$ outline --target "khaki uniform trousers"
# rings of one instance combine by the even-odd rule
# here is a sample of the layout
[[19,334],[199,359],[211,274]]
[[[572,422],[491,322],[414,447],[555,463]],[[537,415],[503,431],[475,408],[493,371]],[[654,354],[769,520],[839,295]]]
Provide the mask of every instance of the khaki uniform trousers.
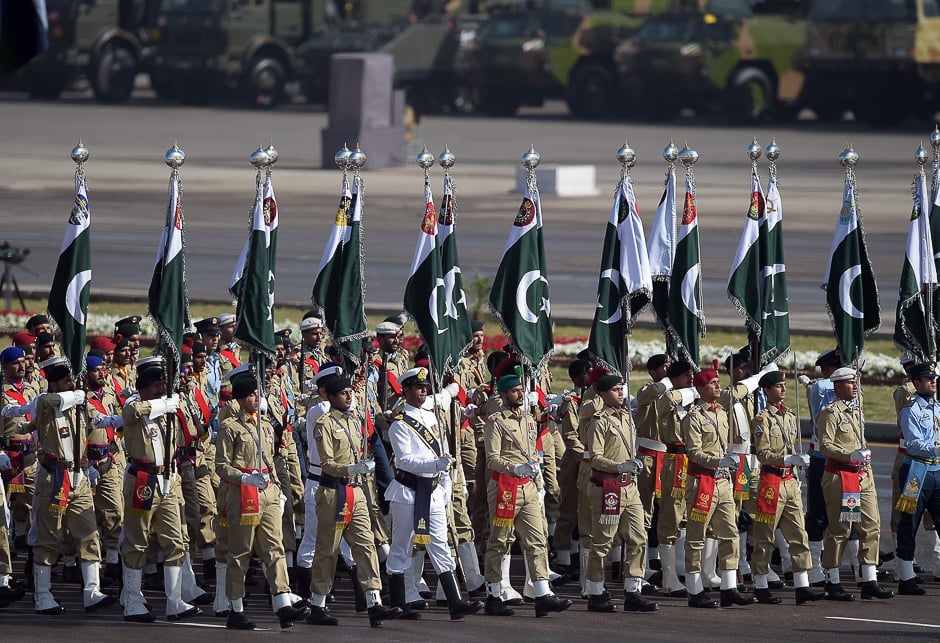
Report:
[[[297,547],[295,535],[294,514],[293,491],[290,473],[290,464],[282,448],[282,455],[275,456],[274,461],[280,493],[287,498],[282,515],[279,511],[278,517],[281,523],[282,547],[284,551],[296,552]],[[288,433],[286,439],[293,439]]]
[[[687,573],[702,573],[702,557],[707,531],[709,536],[718,539],[718,570],[737,570],[739,563],[739,534],[737,526],[737,512],[732,483],[728,478],[715,479],[715,490],[707,518],[705,522],[688,519],[686,525],[685,562]],[[693,506],[698,492],[699,482],[696,477],[689,476],[687,480],[686,497],[685,501],[689,510]]]
[[[502,579],[501,567],[503,557],[510,552],[511,544],[517,534],[520,540],[530,579],[534,582],[540,580],[548,580],[547,531],[543,505],[536,485],[530,481],[517,488],[514,525],[510,527],[503,527],[492,525],[485,556],[485,567],[484,576],[488,582],[498,582]],[[491,480],[488,484],[488,505],[496,509],[497,481]]]
[[370,515],[375,543],[384,544],[389,543],[391,539],[385,519],[378,503],[379,498],[375,481],[375,474],[369,474],[364,477],[362,489],[367,496],[368,505],[370,508]]
[[12,559],[9,538],[9,529],[6,523],[5,514],[2,503],[0,505],[0,574],[8,575],[12,573]]
[[751,557],[752,570],[756,574],[768,574],[771,559],[775,546],[775,530],[779,529],[789,545],[789,552],[794,572],[807,571],[813,567],[808,545],[808,538],[805,526],[802,498],[799,480],[795,476],[781,481],[774,524],[765,523],[755,519],[752,524],[752,533],[755,540],[755,545]]
[[[31,463],[24,468],[25,492],[10,493],[9,498],[11,515],[13,523],[25,523],[29,525],[31,518],[33,500],[35,489],[35,480],[38,466],[36,460],[36,455],[33,453],[26,456],[26,461]],[[21,534],[17,533],[16,536],[26,537],[27,533]]]
[[381,590],[374,536],[372,532],[372,520],[371,511],[361,487],[354,487],[353,514],[351,521],[340,528],[336,527],[337,490],[321,484],[316,493],[317,521],[317,536],[311,574],[311,589],[314,594],[325,596],[332,590],[340,541],[345,539],[351,550],[357,569],[357,576],[364,591]]
[[860,472],[861,506],[861,520],[857,522],[840,522],[842,493],[840,476],[827,471],[823,473],[822,488],[829,522],[824,535],[824,546],[821,561],[822,566],[827,569],[839,567],[844,547],[853,530],[858,534],[860,564],[877,565],[879,554],[880,520],[876,489],[872,477],[870,469],[864,469]]
[[463,467],[457,467],[452,473],[452,497],[448,507],[448,512],[451,516],[457,541],[454,545],[461,543],[474,541],[474,532],[468,511],[466,498],[465,473]]
[[654,506],[657,500],[655,495],[656,481],[656,458],[647,454],[643,454],[640,456],[644,466],[635,479],[641,503],[644,513],[644,525],[647,530],[651,529],[654,510]]
[[572,532],[578,523],[578,476],[582,454],[569,451],[565,452],[560,461],[558,480],[560,495],[559,511],[554,538],[554,546],[558,551],[570,549],[572,542]]
[[579,463],[577,482],[578,500],[577,521],[580,538],[581,549],[591,549],[593,528],[592,519],[592,505],[590,497],[590,488],[592,485],[589,480],[591,473],[590,463],[582,459]]
[[141,512],[133,509],[133,497],[135,490],[135,476],[126,474],[124,481],[124,504],[126,508],[124,524],[124,538],[122,546],[122,554],[125,565],[130,569],[141,570],[146,566],[148,547],[151,533],[155,534],[159,548],[163,553],[164,564],[168,566],[180,566],[185,555],[184,540],[179,509],[181,494],[178,476],[171,478],[168,494],[161,495],[159,477],[155,487],[151,511]]
[[603,488],[592,482],[589,494],[591,499],[593,531],[592,540],[586,575],[587,580],[604,583],[605,574],[605,561],[613,545],[615,537],[619,535],[625,546],[623,577],[643,578],[645,569],[647,543],[644,519],[644,512],[636,484],[631,484],[620,489],[620,516],[618,522],[611,524],[601,524],[601,518],[604,505]]
[[36,538],[33,547],[34,562],[38,565],[53,566],[58,559],[61,547],[67,532],[78,544],[78,553],[80,560],[90,562],[100,560],[100,548],[92,494],[87,478],[83,476],[78,486],[72,489],[68,499],[68,503],[64,514],[53,513],[49,509],[52,502],[54,476],[43,468],[38,471],[35,481],[36,494],[33,504],[33,519],[32,528]]
[[96,520],[101,533],[101,544],[105,550],[119,550],[119,540],[124,519],[124,499],[122,486],[124,474],[124,467],[117,462],[112,462],[105,472],[101,474],[96,487],[92,489]]
[[228,600],[242,599],[245,594],[245,578],[253,551],[265,566],[266,577],[273,596],[289,591],[289,587],[285,555],[282,544],[280,490],[276,485],[270,485],[264,490],[259,490],[260,525],[241,525],[241,491],[233,486],[227,496],[228,534],[227,571],[225,590]]
[[215,543],[216,504],[208,475],[197,476],[197,469],[190,463],[184,463],[180,470],[182,493],[184,501],[183,513],[186,525],[186,530],[191,552],[195,552],[206,547],[213,547]]
[[215,545],[216,559],[219,561],[227,560],[229,546],[228,517],[221,514],[227,514],[227,505],[229,492],[228,489],[231,485],[225,484],[216,490],[216,509],[219,513],[218,519],[215,522]]
[[[460,440],[460,459],[463,479],[469,492],[469,498],[473,498],[473,494],[476,486],[476,474],[478,463],[478,447],[472,425],[465,428],[461,428],[459,432]],[[482,444],[480,448],[482,451]]]
[[[665,454],[661,474],[661,497],[659,501],[659,510],[657,528],[658,542],[663,545],[674,545],[680,535],[680,530],[686,518],[686,499],[688,495],[688,488],[684,497],[678,498],[673,497],[673,485],[676,463],[675,454]],[[687,488],[691,478],[687,477]]]
[[472,498],[472,508],[471,521],[474,532],[476,546],[480,552],[485,552],[490,531],[490,514],[488,500],[488,482],[490,475],[486,465],[486,453],[481,433],[476,443],[477,451],[477,457],[475,471],[474,492]]

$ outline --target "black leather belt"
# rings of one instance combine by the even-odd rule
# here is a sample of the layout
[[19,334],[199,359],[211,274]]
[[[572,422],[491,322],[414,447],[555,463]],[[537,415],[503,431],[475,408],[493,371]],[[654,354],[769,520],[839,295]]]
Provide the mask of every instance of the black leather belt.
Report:
[[[395,480],[404,486],[410,488],[408,489],[416,490],[417,484],[417,476],[414,474],[400,469],[395,472]],[[439,484],[440,480],[440,476],[439,474],[432,478],[432,489],[436,488]]]

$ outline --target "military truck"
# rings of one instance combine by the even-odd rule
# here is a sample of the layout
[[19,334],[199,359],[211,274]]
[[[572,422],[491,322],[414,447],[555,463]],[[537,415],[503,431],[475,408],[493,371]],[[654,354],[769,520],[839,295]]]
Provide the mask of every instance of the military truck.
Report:
[[149,41],[149,26],[153,24],[159,0],[46,0],[49,48],[23,69],[22,82],[33,99],[56,99],[72,80],[81,75],[86,75],[98,101],[116,103],[125,101],[130,95],[142,60],[148,55]]
[[896,125],[912,114],[922,118],[932,118],[937,108],[938,90],[940,86],[940,2],[936,0],[817,0],[811,7],[805,45],[799,53],[797,64],[806,77],[802,100],[824,121],[838,120],[850,109],[857,119],[884,126]]
[[733,124],[796,115],[804,78],[792,63],[806,37],[805,4],[804,0],[714,0],[693,9],[667,13],[650,18],[634,37],[622,43],[615,54],[621,91],[627,112],[646,120],[668,120],[684,108],[722,114]]

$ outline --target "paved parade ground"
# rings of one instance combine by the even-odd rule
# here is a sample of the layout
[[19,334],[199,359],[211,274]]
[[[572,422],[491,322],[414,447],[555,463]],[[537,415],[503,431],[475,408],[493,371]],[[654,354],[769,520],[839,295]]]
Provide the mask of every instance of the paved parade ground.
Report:
[[[492,276],[519,202],[515,176],[521,154],[534,142],[544,165],[594,165],[597,173],[597,196],[573,198],[542,197],[553,312],[556,317],[590,319],[593,313],[599,253],[619,168],[614,155],[626,136],[640,156],[634,174],[640,211],[648,232],[662,189],[664,165],[661,153],[671,136],[681,148],[686,141],[701,153],[696,172],[707,321],[711,323],[741,323],[723,291],[750,198],[746,148],[755,134],[764,146],[775,136],[783,151],[779,163],[792,327],[825,330],[828,325],[821,284],[842,196],[843,173],[835,157],[850,140],[862,157],[857,171],[862,211],[886,321],[893,312],[910,211],[914,148],[928,136],[933,124],[896,132],[873,132],[865,126],[846,122],[828,130],[812,121],[735,129],[696,119],[661,125],[579,122],[547,108],[510,119],[427,115],[420,124],[417,137],[437,155],[446,143],[457,156],[455,170],[459,204],[459,248],[465,275]],[[302,107],[268,112],[218,107],[200,109],[168,106],[144,97],[124,106],[103,106],[82,98],[36,104],[10,94],[0,101],[0,119],[6,123],[0,169],[0,199],[6,224],[1,240],[32,249],[26,265],[39,276],[16,271],[21,287],[44,292],[51,278],[73,192],[71,148],[81,136],[92,151],[86,172],[93,223],[94,293],[144,296],[166,207],[168,170],[163,162],[163,152],[177,140],[188,156],[182,172],[187,232],[188,291],[193,299],[226,301],[230,274],[245,238],[254,190],[254,173],[246,158],[259,142],[273,141],[281,153],[274,178],[281,220],[277,273],[277,302],[308,302],[314,273],[339,199],[340,171],[319,168],[321,131],[328,115]],[[413,163],[415,148],[404,168],[365,171],[366,305],[372,308],[399,309],[423,204],[421,172]],[[435,198],[440,199],[440,169],[432,170]],[[681,205],[683,178],[680,167],[678,191]],[[766,182],[766,161],[760,167]]]

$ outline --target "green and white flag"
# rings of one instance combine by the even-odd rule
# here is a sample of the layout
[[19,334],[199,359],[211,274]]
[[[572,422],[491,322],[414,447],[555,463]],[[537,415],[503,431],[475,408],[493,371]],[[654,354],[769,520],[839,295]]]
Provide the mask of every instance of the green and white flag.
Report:
[[341,269],[344,236],[348,234],[352,203],[352,197],[348,180],[344,177],[340,200],[333,226],[330,230],[314,281],[312,296],[312,302],[325,322],[328,329],[333,333],[336,323],[336,311],[342,274]]
[[928,202],[926,175],[920,174],[914,179],[913,206],[909,223],[906,250],[900,278],[899,300],[897,305],[894,341],[899,348],[912,354],[918,362],[931,359],[933,343],[930,330],[935,319],[928,319],[928,306],[931,302],[937,285],[937,278],[931,232],[925,206]]
[[230,292],[237,298],[235,339],[252,351],[272,359],[275,353],[273,313],[275,290],[275,275],[277,232],[279,222],[278,211],[269,170],[264,178],[259,171],[256,186],[256,194],[249,236],[235,269]]
[[645,237],[631,181],[626,176],[620,182],[607,225],[601,258],[595,312],[588,344],[589,351],[600,361],[622,376],[631,366],[624,359],[624,341],[636,320],[636,316],[649,304],[653,288]]
[[452,177],[445,173],[442,199],[438,219],[437,245],[440,250],[444,287],[444,295],[447,303],[445,315],[448,319],[447,347],[448,363],[446,370],[457,367],[460,357],[466,352],[473,340],[473,332],[467,307],[467,301],[462,282],[462,274],[456,238],[456,226],[457,210]]
[[761,310],[761,265],[759,237],[765,208],[765,200],[755,165],[751,173],[751,187],[750,202],[738,246],[733,259],[727,287],[728,297],[740,314],[744,317],[749,333],[752,337],[760,334],[762,317]]
[[676,248],[669,286],[668,331],[675,343],[675,347],[679,357],[688,361],[694,366],[698,366],[700,338],[705,337],[705,322],[703,305],[697,209],[692,176],[686,176],[686,192],[683,213],[676,237]]
[[522,202],[514,220],[495,276],[490,296],[490,309],[509,339],[510,343],[523,362],[531,364],[536,373],[541,371],[554,350],[550,300],[542,228],[542,218],[539,195],[534,175],[528,180]]
[[[929,228],[931,239],[940,239],[940,181],[937,180],[937,175],[940,174],[940,170],[934,174],[934,184],[932,190],[932,195],[929,219]],[[933,293],[933,311],[940,310],[940,288],[936,288]],[[940,249],[935,250],[934,261],[935,273],[940,275]],[[940,329],[940,322],[934,314],[934,327],[933,331],[936,335]]]
[[776,175],[772,172],[769,181],[760,235],[761,253],[761,331],[759,346],[759,366],[762,367],[786,356],[790,349],[790,333],[786,276],[786,268],[783,243],[783,213]]
[[351,213],[348,228],[344,234],[340,257],[337,298],[333,302],[335,307],[334,326],[330,328],[334,343],[353,364],[358,365],[361,360],[361,340],[368,335],[368,325],[364,309],[364,299],[365,287],[363,273],[362,235],[363,195],[363,183],[361,175],[354,175],[350,209]]
[[168,351],[178,364],[185,329],[190,323],[188,304],[185,283],[184,240],[184,221],[180,195],[180,178],[178,170],[174,170],[170,178],[168,203],[166,219],[158,249],[151,283],[148,295],[149,314],[153,318],[157,331],[161,352]]
[[877,330],[880,325],[880,308],[877,286],[865,242],[861,218],[857,205],[854,178],[847,175],[845,181],[842,207],[836,225],[823,287],[826,291],[827,309],[832,320],[834,332],[843,365],[849,365],[854,363],[863,349],[866,336]]
[[80,166],[75,173],[75,200],[69,216],[47,305],[48,312],[60,328],[63,353],[69,360],[73,374],[77,380],[85,370],[85,351],[86,321],[92,273],[90,231],[90,213],[86,187],[84,169]]
[[668,329],[669,286],[675,254],[675,243],[677,216],[676,197],[676,182],[675,165],[669,164],[667,169],[663,192],[656,213],[650,234],[648,254],[652,281],[652,307],[655,319],[663,330],[666,343],[666,352],[674,361],[678,355]]

